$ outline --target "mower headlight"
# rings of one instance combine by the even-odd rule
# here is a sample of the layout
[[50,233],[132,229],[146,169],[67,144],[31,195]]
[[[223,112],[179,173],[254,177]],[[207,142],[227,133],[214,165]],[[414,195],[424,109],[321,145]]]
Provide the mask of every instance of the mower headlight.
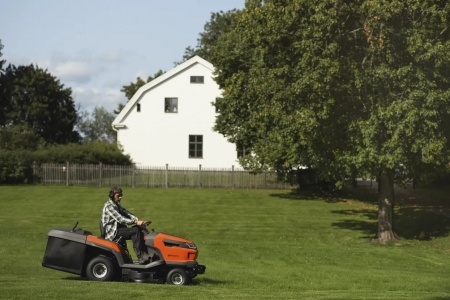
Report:
[[192,243],[188,243],[184,244],[180,247],[192,249],[197,249],[196,245]]

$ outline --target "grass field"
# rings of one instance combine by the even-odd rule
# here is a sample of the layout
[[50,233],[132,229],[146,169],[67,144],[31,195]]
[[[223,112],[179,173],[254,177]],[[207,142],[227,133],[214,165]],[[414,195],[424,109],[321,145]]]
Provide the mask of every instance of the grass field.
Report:
[[99,235],[98,222],[103,204],[107,199],[108,188],[32,186],[0,186],[0,254],[0,299],[248,299],[427,299],[431,300],[450,299],[450,218],[431,212],[430,208],[401,202],[397,209],[397,231],[402,239],[391,245],[381,246],[369,242],[376,232],[376,206],[371,195],[356,193],[352,196],[333,198],[323,198],[311,195],[295,195],[287,191],[180,189],[153,189],[137,188],[124,190],[123,205],[141,218],[153,220],[151,228],[193,240],[199,248],[199,263],[207,265],[206,273],[197,277],[191,286],[178,286],[116,282],[103,283],[86,281],[75,275],[45,268],[41,264],[47,241],[46,233],[50,228],[72,227],[77,220],[80,227]]

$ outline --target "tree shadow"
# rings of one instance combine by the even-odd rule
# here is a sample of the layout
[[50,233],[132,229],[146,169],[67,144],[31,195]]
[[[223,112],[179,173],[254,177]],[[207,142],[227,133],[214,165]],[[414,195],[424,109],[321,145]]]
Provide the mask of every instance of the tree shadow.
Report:
[[345,202],[346,200],[341,198],[339,193],[335,192],[325,192],[320,190],[316,191],[313,190],[299,191],[294,190],[289,193],[273,193],[269,195],[272,197],[286,200],[301,201],[324,201],[330,203]]
[[423,240],[425,241],[440,237],[448,237],[450,232],[450,217],[438,214],[430,210],[416,207],[399,207],[396,211],[394,222],[397,234],[402,238],[414,240]]
[[362,235],[361,239],[372,239],[376,236],[377,230],[377,223],[365,221],[356,220],[352,219],[348,219],[333,223],[332,222],[332,226],[339,229],[342,229],[358,231],[362,233]]
[[[441,237],[448,237],[450,232],[450,214],[442,212],[441,207],[435,207],[428,205],[422,206],[416,202],[410,203],[409,199],[400,194],[396,196],[396,202],[394,217],[394,225],[395,231],[401,239],[426,241]],[[334,203],[352,201],[377,205],[378,197],[376,189],[370,188],[349,188],[332,194],[315,191],[293,191],[290,193],[284,193],[271,194],[272,197],[289,200],[298,201],[323,201],[327,203]],[[332,223],[332,226],[337,228],[358,231],[362,233],[364,238],[372,239],[376,236],[378,228],[377,227],[378,212],[376,207],[373,209],[357,209],[335,210],[331,212],[345,216],[341,221]],[[360,220],[351,216],[364,216],[366,220]]]
[[[331,223],[333,227],[340,229],[352,230],[361,232],[363,234],[362,239],[371,239],[375,237],[377,232],[377,222],[376,224],[377,216],[377,211],[368,209],[349,209],[345,210],[335,210],[331,213],[338,214],[348,217],[338,222]],[[358,220],[350,217],[353,216],[364,216],[368,221]]]

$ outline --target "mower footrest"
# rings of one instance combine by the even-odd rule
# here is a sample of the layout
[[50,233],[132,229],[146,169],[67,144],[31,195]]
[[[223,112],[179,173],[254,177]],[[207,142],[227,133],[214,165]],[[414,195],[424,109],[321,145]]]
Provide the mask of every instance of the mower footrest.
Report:
[[163,279],[155,277],[155,273],[151,272],[141,272],[133,270],[131,270],[128,274],[128,281],[139,283],[163,283]]

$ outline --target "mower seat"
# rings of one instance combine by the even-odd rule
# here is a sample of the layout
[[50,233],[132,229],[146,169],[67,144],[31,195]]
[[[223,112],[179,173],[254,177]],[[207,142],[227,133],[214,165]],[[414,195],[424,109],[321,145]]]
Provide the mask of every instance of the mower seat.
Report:
[[[112,241],[116,243],[122,247],[122,248],[127,249],[127,247],[126,240],[121,237],[119,237],[112,240]],[[100,233],[100,237],[104,239],[106,235],[106,228],[103,226],[102,221],[101,219],[99,222]]]
[[100,232],[100,236],[101,238],[105,238],[106,234],[106,230],[102,223],[102,220],[99,221]]

